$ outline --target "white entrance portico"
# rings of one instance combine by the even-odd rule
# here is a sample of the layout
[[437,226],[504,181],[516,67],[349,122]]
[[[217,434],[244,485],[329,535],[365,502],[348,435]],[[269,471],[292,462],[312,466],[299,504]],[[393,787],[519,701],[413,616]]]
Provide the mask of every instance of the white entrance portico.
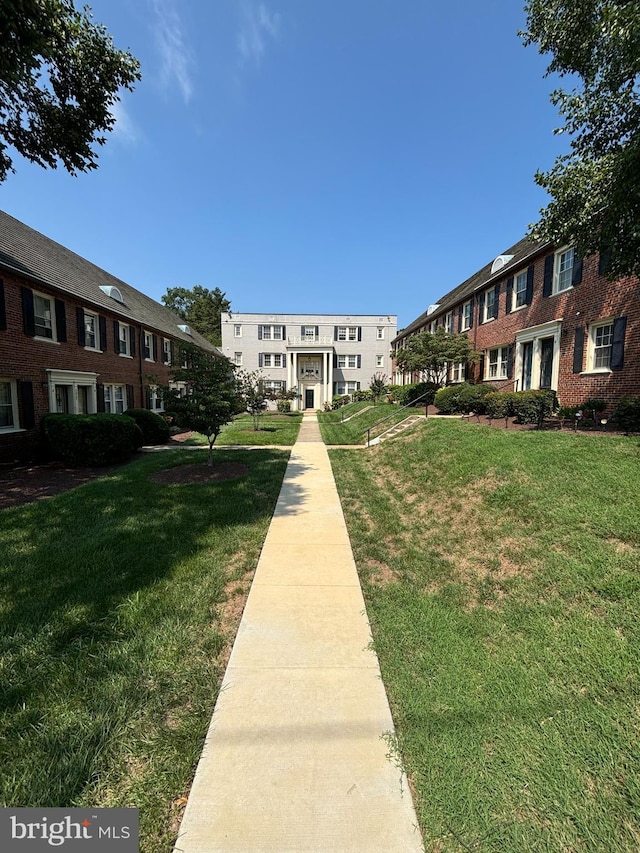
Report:
[[333,363],[334,349],[332,337],[309,333],[305,335],[291,336],[287,338],[287,389],[297,388],[299,395],[292,405],[296,409],[320,409],[325,402],[330,402],[332,398],[333,380]]

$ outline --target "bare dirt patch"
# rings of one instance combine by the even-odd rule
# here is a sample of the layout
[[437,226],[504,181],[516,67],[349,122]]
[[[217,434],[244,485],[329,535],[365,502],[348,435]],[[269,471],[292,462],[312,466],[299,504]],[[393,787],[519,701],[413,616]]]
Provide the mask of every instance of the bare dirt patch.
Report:
[[235,462],[222,462],[209,466],[201,462],[200,463],[180,465],[175,467],[161,470],[149,475],[148,479],[153,482],[165,484],[205,484],[211,482],[233,480],[246,475],[249,470],[247,465]]
[[119,469],[121,465],[106,466],[98,468],[73,468],[57,462],[31,466],[14,467],[0,472],[0,510],[52,497],[97,478],[110,474]]

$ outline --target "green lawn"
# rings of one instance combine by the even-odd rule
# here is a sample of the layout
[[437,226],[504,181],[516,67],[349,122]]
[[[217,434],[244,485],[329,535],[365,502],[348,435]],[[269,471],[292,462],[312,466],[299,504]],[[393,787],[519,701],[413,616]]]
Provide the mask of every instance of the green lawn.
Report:
[[319,420],[324,423],[339,423],[346,419],[348,419],[360,414],[364,410],[373,406],[372,401],[356,401],[348,404],[337,409],[324,412],[319,412]]
[[237,480],[198,485],[163,485],[148,481],[148,474],[161,468],[205,460],[206,453],[175,450],[148,455],[110,475],[56,497],[0,512],[0,767],[0,806],[136,806],[140,808],[142,853],[169,853],[175,839],[181,799],[188,790],[214,705],[234,626],[227,614],[248,589],[248,573],[255,568],[282,481],[289,452],[274,450],[229,450],[223,459],[248,465],[248,473]]
[[[232,422],[223,428],[214,446],[263,446],[267,445],[292,446],[296,440],[302,418],[302,413],[277,414],[273,413],[267,413],[260,417],[260,427],[258,431],[254,430],[252,417],[247,414],[236,417]],[[207,438],[196,434],[184,443],[189,444],[208,445]]]
[[324,413],[318,413],[318,419],[323,440],[327,445],[350,444],[365,444],[367,439],[367,429],[385,418],[389,418],[387,426],[391,426],[392,424],[421,411],[420,409],[402,409],[395,404],[380,403],[345,423],[340,423],[340,410]]
[[401,437],[369,452],[330,451],[362,582],[381,667],[397,727],[398,747],[411,781],[427,851],[505,853],[574,851],[578,853],[638,853],[640,844],[640,444],[637,438],[497,430],[472,424],[432,421],[417,435]]

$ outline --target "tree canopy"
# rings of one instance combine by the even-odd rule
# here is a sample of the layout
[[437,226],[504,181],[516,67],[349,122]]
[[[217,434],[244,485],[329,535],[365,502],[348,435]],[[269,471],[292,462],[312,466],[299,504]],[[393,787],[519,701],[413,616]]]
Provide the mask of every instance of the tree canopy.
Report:
[[140,79],[139,63],[129,52],[116,49],[105,27],[91,21],[89,7],[81,12],[75,10],[73,0],[2,0],[0,19],[0,183],[14,170],[10,147],[27,159],[43,167],[56,168],[59,162],[72,174],[97,168],[95,144],[102,145],[106,140],[104,134],[112,129],[116,120],[112,112],[121,88],[132,90],[134,81]]
[[468,337],[464,333],[448,334],[443,327],[438,327],[434,333],[423,331],[409,337],[404,346],[394,353],[396,364],[401,370],[420,374],[423,380],[442,386],[446,380],[448,363],[456,363],[474,361],[477,355]]
[[172,310],[185,320],[188,324],[216,346],[221,346],[221,313],[231,311],[231,304],[225,294],[217,287],[212,291],[197,284],[192,290],[182,287],[169,287],[161,299],[165,306]]
[[581,255],[606,251],[609,275],[640,274],[640,4],[632,0],[530,0],[525,5],[527,28],[522,34],[525,44],[537,44],[540,54],[552,54],[547,73],[569,78],[575,85],[568,90],[557,88],[550,97],[565,122],[556,132],[571,134],[570,153],[559,156],[549,172],[536,174],[535,181],[550,193],[552,200],[541,213],[541,221],[533,227],[534,234],[557,245],[576,244]]
[[208,464],[212,466],[212,454],[213,446],[223,426],[242,410],[242,401],[239,395],[233,366],[227,358],[214,356],[192,345],[184,345],[183,350],[186,366],[177,367],[171,372],[173,386],[161,388],[166,411],[174,415],[179,426],[201,433],[207,437],[209,444]]

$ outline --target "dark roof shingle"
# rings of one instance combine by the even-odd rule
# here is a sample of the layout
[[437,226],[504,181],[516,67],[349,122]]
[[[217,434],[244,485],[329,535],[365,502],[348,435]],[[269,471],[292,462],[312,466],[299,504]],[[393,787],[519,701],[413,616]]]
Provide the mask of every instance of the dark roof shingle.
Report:
[[[19,274],[73,296],[93,307],[121,316],[124,320],[134,321],[179,340],[193,343],[206,350],[219,352],[216,347],[193,329],[190,335],[178,327],[186,322],[164,306],[107,272],[4,212],[0,210],[0,267]],[[124,299],[124,305],[102,291],[101,286],[118,288]]]

